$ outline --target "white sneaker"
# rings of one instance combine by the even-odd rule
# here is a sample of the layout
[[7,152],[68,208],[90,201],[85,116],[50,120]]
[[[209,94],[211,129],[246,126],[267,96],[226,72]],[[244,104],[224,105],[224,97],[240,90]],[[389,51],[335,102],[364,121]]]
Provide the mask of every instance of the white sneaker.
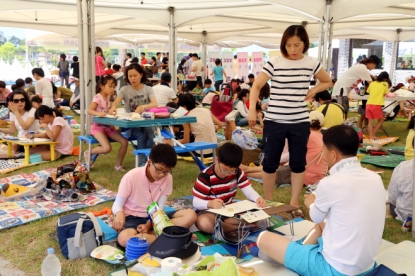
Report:
[[235,121],[235,119],[239,111],[235,110],[231,111],[228,115],[225,116],[225,120],[228,121]]

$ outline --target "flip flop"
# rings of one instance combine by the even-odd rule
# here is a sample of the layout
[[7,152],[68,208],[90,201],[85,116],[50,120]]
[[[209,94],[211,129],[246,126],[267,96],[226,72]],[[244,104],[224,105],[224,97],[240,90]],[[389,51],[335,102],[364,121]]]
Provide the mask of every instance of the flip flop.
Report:
[[293,211],[292,210],[291,214],[294,220],[296,218],[302,218],[303,220],[305,216],[304,215],[304,214],[301,209],[298,209]]

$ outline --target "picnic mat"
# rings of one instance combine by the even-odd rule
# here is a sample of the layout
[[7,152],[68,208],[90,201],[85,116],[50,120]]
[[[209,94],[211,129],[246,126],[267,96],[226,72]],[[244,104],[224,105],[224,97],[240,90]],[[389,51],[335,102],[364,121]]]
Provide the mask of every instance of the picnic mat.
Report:
[[380,138],[375,140],[373,139],[368,139],[368,136],[364,135],[363,143],[365,143],[378,144],[382,146],[387,144],[392,143],[399,139],[399,137],[389,137],[385,136],[381,137]]
[[366,155],[362,157],[361,162],[364,163],[370,164],[382,167],[390,168],[394,168],[399,165],[402,161],[405,161],[405,156],[402,155],[390,154],[391,155],[377,156]]
[[[10,201],[0,201],[0,230],[3,229],[19,225],[50,216],[69,211],[96,205],[107,201],[114,200],[116,196],[116,193],[103,188],[94,182],[97,190],[95,193],[85,194],[84,200],[75,202],[61,202],[56,200],[50,201],[34,196],[29,196]],[[22,174],[0,179],[0,187],[6,183],[12,183],[25,186],[32,184],[38,179],[43,176],[49,176],[53,169],[49,169],[27,174]]]
[[[41,162],[31,164],[27,165],[24,164],[24,157],[22,158],[16,159],[0,160],[0,174],[6,174],[12,171],[14,171],[22,168],[32,166],[41,163]],[[0,154],[0,158],[6,158],[9,156],[6,154]]]

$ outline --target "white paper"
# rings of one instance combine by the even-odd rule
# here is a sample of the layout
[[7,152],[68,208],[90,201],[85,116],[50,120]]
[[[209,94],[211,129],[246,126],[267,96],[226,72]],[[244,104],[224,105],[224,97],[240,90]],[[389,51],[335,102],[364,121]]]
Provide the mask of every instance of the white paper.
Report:
[[251,223],[265,219],[269,218],[270,216],[262,210],[258,210],[260,211],[249,212],[249,211],[245,214],[241,215],[241,219],[242,217],[246,222]]
[[[294,231],[294,236],[301,238],[305,237],[315,225],[315,223],[311,221],[305,220],[302,221],[293,223]],[[286,235],[291,235],[290,225],[285,225],[275,229],[275,231],[281,232],[282,233]]]
[[248,211],[254,209],[263,209],[270,208],[270,206],[268,206],[264,208],[259,207],[255,202],[252,202],[247,200],[243,200],[232,204],[227,205],[223,208],[217,209],[208,209],[208,211],[214,213],[229,217],[233,217],[235,214]]

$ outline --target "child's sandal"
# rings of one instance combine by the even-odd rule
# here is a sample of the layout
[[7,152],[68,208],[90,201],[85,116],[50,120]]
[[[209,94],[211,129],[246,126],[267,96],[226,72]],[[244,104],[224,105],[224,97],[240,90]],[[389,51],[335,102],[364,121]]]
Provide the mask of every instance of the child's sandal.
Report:
[[120,171],[123,172],[126,170],[121,166],[114,166],[114,170],[116,171]]

